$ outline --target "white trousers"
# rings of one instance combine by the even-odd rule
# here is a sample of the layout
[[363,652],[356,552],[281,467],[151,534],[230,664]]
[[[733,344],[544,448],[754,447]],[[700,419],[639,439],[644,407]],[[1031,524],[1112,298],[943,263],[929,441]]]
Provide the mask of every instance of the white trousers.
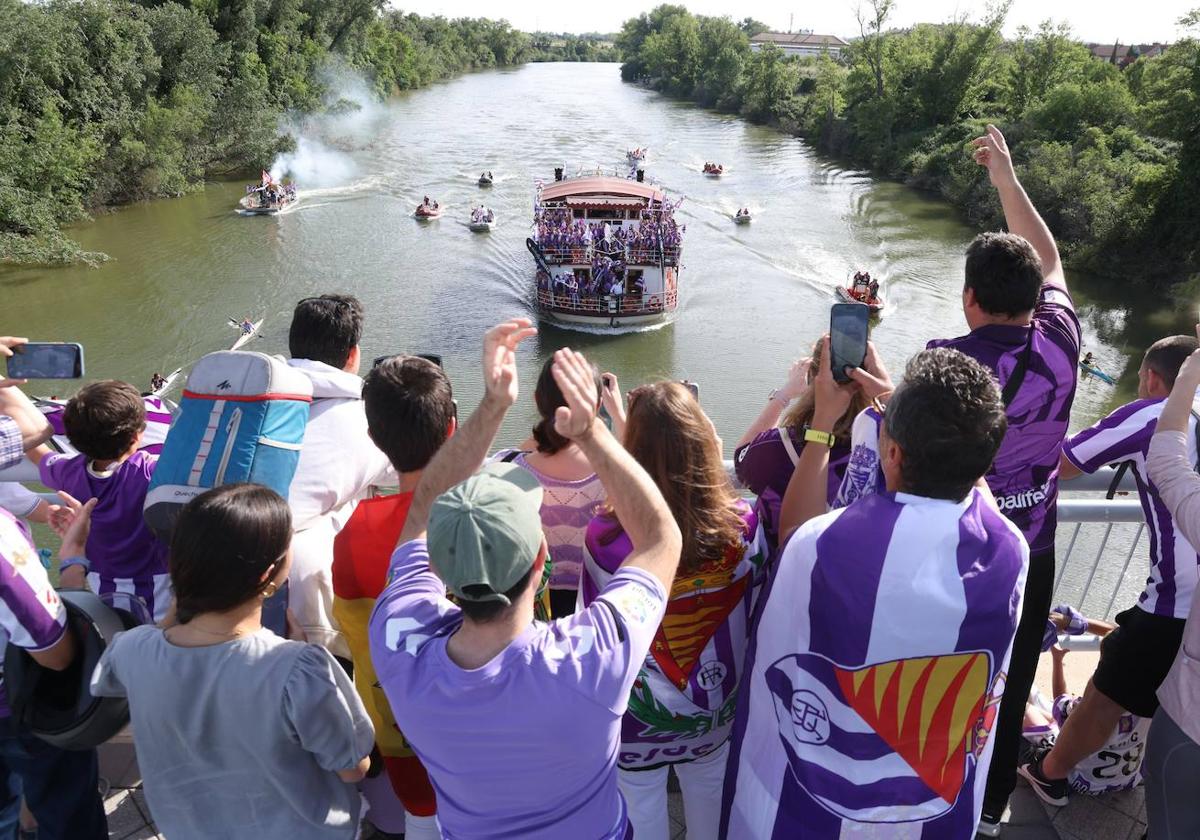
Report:
[[675,770],[682,794],[688,840],[717,840],[723,789],[729,746],[728,741],[717,750],[702,758],[652,770],[637,771],[619,770],[618,783],[627,805],[636,840],[670,840],[671,830],[668,808],[667,782],[671,766]]

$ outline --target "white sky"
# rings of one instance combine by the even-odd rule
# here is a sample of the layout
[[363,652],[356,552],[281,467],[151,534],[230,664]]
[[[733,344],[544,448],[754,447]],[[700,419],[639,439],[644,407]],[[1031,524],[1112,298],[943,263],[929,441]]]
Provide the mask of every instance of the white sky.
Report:
[[[1069,22],[1079,40],[1111,43],[1115,38],[1124,43],[1173,41],[1182,35],[1175,22],[1191,8],[1200,7],[1200,0],[1014,0],[1004,30],[1011,35],[1020,24],[1034,26],[1048,17]],[[523,31],[611,32],[618,30],[623,21],[659,5],[655,0],[620,2],[586,0],[507,0],[498,3],[485,0],[391,0],[392,6],[421,14],[439,14],[449,17],[503,17]],[[749,15],[780,31],[787,31],[790,15],[794,15],[793,29],[810,29],[823,34],[845,36],[857,34],[853,0],[681,0],[693,13],[718,16],[727,14],[737,20]],[[985,8],[984,0],[898,0],[891,22],[899,26],[920,22],[943,22],[962,12],[978,19]]]

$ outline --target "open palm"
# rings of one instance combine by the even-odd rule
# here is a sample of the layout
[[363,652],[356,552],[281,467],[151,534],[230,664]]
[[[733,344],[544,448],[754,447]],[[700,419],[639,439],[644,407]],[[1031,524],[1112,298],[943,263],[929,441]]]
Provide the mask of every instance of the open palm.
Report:
[[597,415],[595,380],[591,365],[581,353],[565,348],[555,352],[552,374],[567,404],[558,408],[555,414],[555,430],[568,439],[578,439],[584,437],[592,431]]

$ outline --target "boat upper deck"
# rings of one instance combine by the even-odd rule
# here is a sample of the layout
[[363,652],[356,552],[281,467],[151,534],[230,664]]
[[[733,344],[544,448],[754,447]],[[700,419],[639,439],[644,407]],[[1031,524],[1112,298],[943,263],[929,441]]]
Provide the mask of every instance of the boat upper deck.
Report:
[[601,175],[558,180],[542,187],[541,198],[543,202],[562,201],[568,205],[591,206],[645,206],[653,202],[663,202],[666,196],[659,187],[632,179]]

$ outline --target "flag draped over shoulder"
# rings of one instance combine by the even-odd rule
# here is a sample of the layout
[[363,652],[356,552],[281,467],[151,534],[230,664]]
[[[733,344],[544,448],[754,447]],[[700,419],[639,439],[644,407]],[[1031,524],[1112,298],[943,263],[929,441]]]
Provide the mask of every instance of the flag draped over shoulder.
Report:
[[752,633],[725,788],[721,835],[732,839],[864,836],[921,840],[971,837],[978,821],[991,748],[990,738],[1020,611],[1029,551],[1022,535],[974,489],[962,503],[888,494],[874,495],[807,523],[793,536],[773,573]]

